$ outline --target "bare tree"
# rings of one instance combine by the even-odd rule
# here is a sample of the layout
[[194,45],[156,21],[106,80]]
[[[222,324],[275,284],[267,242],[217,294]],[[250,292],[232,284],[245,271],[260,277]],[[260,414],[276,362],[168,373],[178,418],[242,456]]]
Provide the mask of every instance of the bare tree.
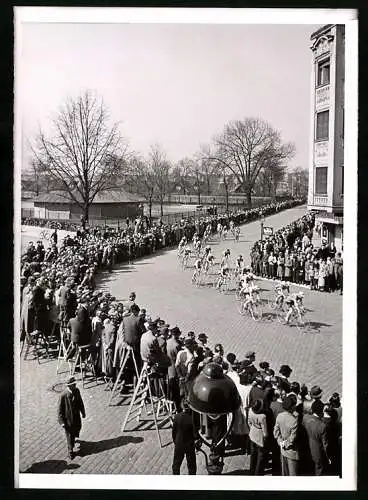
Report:
[[123,145],[117,122],[109,126],[109,113],[101,98],[99,98],[90,91],[87,91],[75,99],[68,97],[52,121],[50,135],[46,135],[42,130],[38,133],[33,150],[35,158],[43,168],[62,184],[68,198],[72,199],[82,209],[85,220],[88,220],[89,208],[98,193],[112,186],[117,173],[121,167],[120,158],[127,154],[127,144]]
[[129,177],[128,181],[131,186],[132,191],[139,194],[144,197],[148,204],[149,212],[149,219],[150,225],[152,218],[152,207],[157,188],[156,185],[156,179],[154,170],[152,164],[141,157],[135,156],[129,161]]
[[252,192],[256,181],[262,169],[263,169],[272,162],[281,162],[286,160],[293,156],[295,148],[293,144],[289,143],[283,144],[279,132],[274,129],[266,122],[262,120],[253,118],[246,118],[241,121],[233,121],[226,125],[223,132],[214,139],[211,158],[225,165],[234,175],[246,194],[248,205],[251,206]]
[[187,160],[188,164],[188,172],[191,177],[192,177],[193,181],[193,185],[195,190],[198,197],[198,205],[202,204],[201,203],[201,198],[203,182],[203,178],[202,163],[200,160],[196,159],[189,159]]
[[176,185],[176,186],[180,186],[180,190],[185,196],[190,189],[190,184],[189,179],[191,164],[191,159],[185,158],[178,161],[174,166],[172,170],[171,174],[173,181]]
[[160,211],[162,217],[163,215],[163,206],[165,197],[168,191],[169,183],[169,175],[171,166],[169,162],[166,157],[165,153],[159,145],[155,144],[156,145],[151,146],[148,159],[148,163],[150,164],[150,171],[153,172],[154,182],[155,185],[157,198],[160,204]]

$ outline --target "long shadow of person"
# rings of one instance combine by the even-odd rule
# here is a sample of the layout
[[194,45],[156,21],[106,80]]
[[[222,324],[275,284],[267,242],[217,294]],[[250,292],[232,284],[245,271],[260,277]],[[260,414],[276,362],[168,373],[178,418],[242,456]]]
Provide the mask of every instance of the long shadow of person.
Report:
[[130,443],[138,443],[143,442],[144,439],[141,437],[127,436],[117,436],[119,437],[99,441],[95,442],[91,441],[86,441],[80,440],[80,449],[75,453],[80,457],[82,457],[102,452],[111,449],[117,448],[126,445]]
[[50,474],[60,474],[65,470],[69,470],[78,469],[81,465],[70,463],[64,460],[47,460],[42,462],[37,462],[31,465],[28,469],[23,472],[25,473],[29,473]]

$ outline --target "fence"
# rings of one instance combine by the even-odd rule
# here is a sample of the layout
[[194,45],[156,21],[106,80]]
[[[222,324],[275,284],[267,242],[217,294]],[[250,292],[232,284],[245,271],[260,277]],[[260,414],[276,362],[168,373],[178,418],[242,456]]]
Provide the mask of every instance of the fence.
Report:
[[[209,215],[205,207],[200,210],[191,210],[178,212],[166,213],[161,217],[159,212],[155,211],[152,214],[152,220],[156,220],[160,218],[164,224],[174,224],[181,221],[183,219],[192,219]],[[52,221],[80,225],[80,219],[66,218],[61,216],[61,213],[54,212],[52,218],[42,218],[36,217],[33,209],[21,208],[21,214],[22,218],[32,219],[34,225],[44,225],[45,222]],[[89,219],[88,224],[90,227],[99,226],[106,226],[122,228],[126,228],[126,218],[111,218],[97,217]],[[252,209],[269,203],[271,198],[261,197],[254,197],[252,200]],[[229,209],[232,210],[249,208],[243,198],[242,203],[233,204],[229,203]],[[220,205],[215,205],[218,216],[219,215],[226,213],[226,205],[218,204]],[[214,204],[209,204],[208,208],[212,208]],[[148,209],[144,211],[147,216],[148,214]]]
[[[207,195],[200,196],[200,202],[197,195],[187,195],[169,194],[165,199],[165,203],[172,203],[212,205],[226,205],[226,195],[207,196]],[[243,193],[238,195],[229,195],[228,200],[229,205],[247,205],[247,198]],[[256,207],[271,202],[271,197],[260,197],[252,196],[252,207]]]

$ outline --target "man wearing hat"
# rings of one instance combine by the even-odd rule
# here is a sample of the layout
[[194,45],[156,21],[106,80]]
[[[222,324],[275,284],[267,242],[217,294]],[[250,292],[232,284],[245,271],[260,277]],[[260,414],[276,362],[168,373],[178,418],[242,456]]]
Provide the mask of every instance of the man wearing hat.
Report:
[[180,394],[179,379],[177,374],[175,365],[178,353],[182,350],[182,345],[179,340],[181,333],[180,329],[176,326],[169,331],[170,335],[167,341],[166,346],[167,354],[170,359],[171,363],[168,369],[168,396],[170,400],[174,402],[177,412],[181,412],[181,401]]
[[253,351],[248,351],[245,355],[245,360],[241,361],[239,367],[239,372],[241,384],[243,379],[243,378],[248,380],[255,377],[256,373],[257,373],[257,369],[254,364],[255,360],[255,352]]
[[289,365],[282,365],[280,368],[279,372],[278,381],[280,389],[284,391],[287,395],[290,391],[290,385],[289,378],[292,372],[292,370]]
[[200,333],[198,336],[198,340],[197,340],[199,348],[200,347],[202,347],[204,352],[206,358],[212,354],[211,350],[208,345],[208,338],[206,334],[204,333]]
[[179,379],[180,395],[182,397],[188,397],[188,392],[187,379],[189,368],[189,364],[193,362],[195,347],[196,349],[197,344],[194,340],[190,338],[186,338],[184,342],[184,349],[178,352],[175,364],[176,370]]
[[183,407],[184,411],[176,414],[173,423],[172,434],[174,445],[174,455],[172,467],[173,475],[180,475],[180,468],[184,458],[184,455],[186,457],[188,470],[189,475],[196,475],[196,460],[195,443],[197,434],[195,428],[192,416],[192,412],[186,400],[183,403]]
[[309,394],[310,398],[303,401],[303,413],[306,414],[312,414],[312,405],[315,400],[321,400],[323,392],[321,388],[319,386],[315,385],[310,389]]
[[328,450],[329,446],[327,435],[327,426],[323,419],[324,402],[323,404],[319,397],[312,402],[311,409],[312,414],[305,414],[303,417],[303,426],[307,432],[311,456],[314,463],[315,475],[317,476],[326,475],[328,470],[329,461],[328,456]]
[[297,446],[298,432],[298,420],[294,413],[295,406],[295,402],[294,398],[287,396],[282,403],[283,411],[277,415],[274,430],[274,436],[281,450],[281,467],[283,476],[293,476],[298,475],[299,461],[299,451]]
[[61,394],[58,405],[58,423],[64,428],[66,436],[69,458],[73,459],[75,456],[74,450],[75,440],[79,436],[82,424],[81,423],[81,414],[84,419],[85,417],[85,407],[79,390],[76,386],[76,381],[74,377],[70,377],[67,382],[67,389]]

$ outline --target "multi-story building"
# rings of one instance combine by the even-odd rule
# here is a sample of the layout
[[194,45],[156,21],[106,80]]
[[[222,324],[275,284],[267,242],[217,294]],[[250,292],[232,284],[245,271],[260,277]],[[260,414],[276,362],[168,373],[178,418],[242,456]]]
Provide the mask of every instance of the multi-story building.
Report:
[[311,91],[312,95],[311,124],[311,150],[309,172],[308,203],[308,209],[316,212],[316,221],[321,230],[321,240],[329,242],[333,241],[338,250],[342,250],[343,246],[344,156],[344,111],[345,29],[344,25],[325,25],[311,35],[312,65],[312,74]]

